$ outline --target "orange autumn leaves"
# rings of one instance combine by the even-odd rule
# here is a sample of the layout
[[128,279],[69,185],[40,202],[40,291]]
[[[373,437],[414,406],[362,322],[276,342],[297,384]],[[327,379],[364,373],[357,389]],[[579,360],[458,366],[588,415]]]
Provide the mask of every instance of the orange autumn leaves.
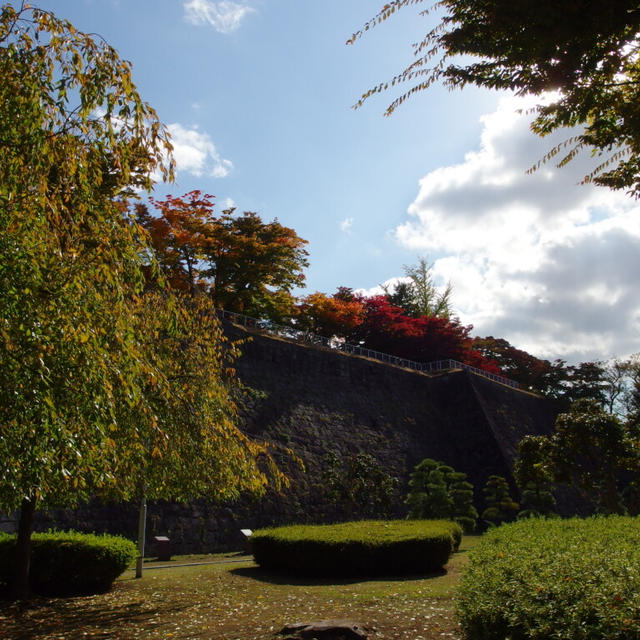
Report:
[[418,361],[452,359],[496,373],[500,371],[494,362],[486,358],[473,347],[469,326],[464,326],[454,317],[412,313],[396,304],[392,294],[367,298],[341,286],[332,296],[318,292],[296,299],[292,292],[304,282],[303,269],[308,265],[306,243],[293,229],[283,226],[276,220],[266,223],[254,212],[236,213],[234,209],[225,210],[219,215],[214,215],[214,197],[199,191],[192,191],[180,197],[167,196],[164,200],[149,199],[154,212],[141,203],[135,206],[136,221],[148,232],[158,266],[170,287],[191,295],[199,294],[208,296],[216,307],[280,323],[288,323],[326,337],[337,336],[350,342],[363,344],[372,349]]
[[298,236],[293,229],[283,226],[276,220],[266,223],[256,213],[246,212],[237,215],[234,209],[226,209],[219,215],[214,215],[214,197],[199,191],[192,191],[180,197],[167,196],[164,200],[149,199],[156,212],[152,215],[146,205],[135,205],[136,220],[147,230],[161,271],[172,287],[192,294],[201,293],[209,295],[217,307],[254,316],[283,319],[291,315],[294,301],[291,291],[304,283],[303,268],[308,267],[306,241]]

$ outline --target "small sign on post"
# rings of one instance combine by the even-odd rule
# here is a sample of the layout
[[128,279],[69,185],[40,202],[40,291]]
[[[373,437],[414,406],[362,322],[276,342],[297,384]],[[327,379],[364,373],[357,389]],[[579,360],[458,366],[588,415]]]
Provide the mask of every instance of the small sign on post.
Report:
[[248,554],[252,554],[252,547],[250,538],[252,534],[252,529],[241,529],[240,531],[245,538],[244,543],[244,551]]
[[167,561],[171,560],[171,546],[170,539],[165,536],[155,536],[154,540],[156,551],[157,559],[161,561]]

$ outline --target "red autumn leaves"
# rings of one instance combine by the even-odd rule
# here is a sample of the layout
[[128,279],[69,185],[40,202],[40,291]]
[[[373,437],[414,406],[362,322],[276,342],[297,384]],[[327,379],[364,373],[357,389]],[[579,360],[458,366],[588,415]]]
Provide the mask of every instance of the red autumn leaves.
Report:
[[354,344],[362,343],[368,348],[416,361],[452,359],[495,373],[500,373],[497,365],[474,348],[469,326],[464,326],[454,317],[431,315],[416,315],[391,303],[389,295],[365,297],[343,287],[331,296],[317,292],[296,300],[291,292],[304,282],[303,269],[308,266],[306,244],[293,230],[274,221],[266,224],[255,212],[237,214],[232,208],[214,216],[213,196],[193,190],[181,197],[168,196],[162,201],[150,200],[156,211],[152,214],[144,204],[135,207],[136,219],[148,232],[157,262],[167,282],[173,287],[190,293],[210,295],[217,307],[279,322],[292,322],[297,326],[327,337],[338,336]]

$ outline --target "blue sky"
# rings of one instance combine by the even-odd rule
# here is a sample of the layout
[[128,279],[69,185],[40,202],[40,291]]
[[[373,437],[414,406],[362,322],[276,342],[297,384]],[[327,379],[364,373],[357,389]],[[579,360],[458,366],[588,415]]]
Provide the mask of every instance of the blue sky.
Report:
[[436,18],[419,17],[417,8],[407,8],[351,46],[344,41],[380,8],[375,0],[224,0],[41,0],[37,5],[70,20],[80,30],[99,33],[132,63],[136,86],[173,134],[178,164],[177,185],[157,185],[155,196],[182,194],[195,188],[215,195],[221,207],[231,204],[292,227],[309,242],[310,266],[307,272],[307,291],[331,292],[341,285],[369,290],[402,273],[402,266],[427,255],[440,282],[452,280],[455,309],[463,322],[475,324],[474,334],[501,336],[539,356],[577,361],[639,352],[640,292],[636,277],[640,266],[640,211],[627,196],[576,184],[589,166],[588,158],[563,171],[547,168],[530,177],[523,172],[559,138],[540,141],[528,133],[526,119],[515,112],[524,105],[511,97],[474,88],[450,93],[438,85],[404,104],[390,119],[381,115],[394,93],[377,96],[357,111],[350,108],[363,91],[400,71],[411,59],[410,44],[422,36]]

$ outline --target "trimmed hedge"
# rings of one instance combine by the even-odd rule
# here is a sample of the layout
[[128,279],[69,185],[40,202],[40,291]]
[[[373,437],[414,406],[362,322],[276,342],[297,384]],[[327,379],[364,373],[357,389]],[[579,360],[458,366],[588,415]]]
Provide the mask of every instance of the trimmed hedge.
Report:
[[[86,534],[70,531],[66,532],[34,533],[31,540],[30,589],[36,594],[53,596],[88,595],[107,591],[115,580],[130,564],[136,558],[136,546],[130,541],[117,536]],[[13,576],[16,536],[0,536],[0,582],[6,587]]]
[[476,640],[569,638],[573,640],[618,640],[640,638],[640,518],[618,517],[579,519],[527,519],[490,530],[471,552],[468,566],[462,577],[457,599],[457,614],[466,638]]
[[360,576],[427,573],[441,569],[447,562],[462,536],[462,530],[456,523],[445,521],[403,520],[399,521],[362,521],[328,525],[300,525],[258,530],[251,537],[254,559],[262,567],[266,569],[306,575],[329,576]]

